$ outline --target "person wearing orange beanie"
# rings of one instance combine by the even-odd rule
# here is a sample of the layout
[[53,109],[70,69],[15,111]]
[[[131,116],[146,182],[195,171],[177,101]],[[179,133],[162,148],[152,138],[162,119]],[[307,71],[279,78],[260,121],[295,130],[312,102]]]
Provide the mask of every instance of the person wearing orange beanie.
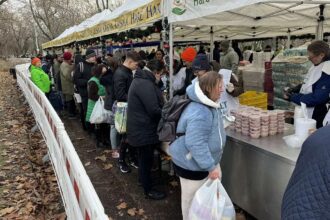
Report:
[[37,67],[41,67],[41,60],[37,57],[36,57],[32,59],[31,63],[32,65]]
[[34,84],[43,92],[46,94],[47,94],[50,92],[51,82],[48,75],[42,70],[41,65],[41,61],[38,57],[32,59],[31,64],[30,70],[31,74],[31,79]]
[[197,55],[197,51],[192,47],[189,47],[187,48],[182,52],[181,57],[184,62],[188,62],[192,63]]
[[186,94],[186,88],[190,85],[192,81],[195,77],[192,67],[192,64],[194,60],[197,55],[197,51],[192,47],[188,47],[181,53],[181,57],[184,63],[184,67],[182,67],[174,77],[174,80],[181,81],[175,83],[182,86],[181,87],[180,89],[174,90],[177,88],[173,88],[174,92],[173,95],[176,96],[176,95],[181,96]]

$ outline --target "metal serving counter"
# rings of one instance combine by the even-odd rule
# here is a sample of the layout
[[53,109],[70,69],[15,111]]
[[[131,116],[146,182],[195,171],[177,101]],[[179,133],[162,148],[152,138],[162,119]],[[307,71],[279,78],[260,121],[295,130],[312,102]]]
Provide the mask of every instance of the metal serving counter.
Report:
[[227,142],[222,156],[221,165],[223,175],[222,182],[233,202],[246,211],[255,217],[261,220],[280,220],[282,198],[287,185],[295,166],[300,150],[287,147],[282,137],[295,133],[292,125],[286,124],[286,128],[284,134],[280,134],[264,138],[256,139],[251,138],[227,129]]

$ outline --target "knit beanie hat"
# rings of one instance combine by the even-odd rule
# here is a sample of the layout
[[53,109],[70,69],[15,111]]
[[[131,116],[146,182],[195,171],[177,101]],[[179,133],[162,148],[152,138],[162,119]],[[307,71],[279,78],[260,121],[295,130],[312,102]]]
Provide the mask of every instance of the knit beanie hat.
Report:
[[36,57],[32,59],[31,64],[34,66],[36,66],[37,63],[42,61],[38,58]]
[[196,58],[195,58],[193,62],[192,67],[194,71],[197,70],[197,71],[200,70],[205,70],[207,71],[211,69],[211,67],[208,60],[207,56],[204,54],[198,54]]
[[63,59],[66,60],[71,60],[72,56],[73,55],[69,52],[65,52],[63,55]]
[[195,58],[197,54],[197,52],[193,47],[189,47],[187,48],[182,52],[181,57],[183,61],[189,62],[193,62],[193,61]]
[[92,49],[87,49],[86,52],[86,56],[85,54],[86,60],[92,57],[95,57],[96,55],[95,51]]

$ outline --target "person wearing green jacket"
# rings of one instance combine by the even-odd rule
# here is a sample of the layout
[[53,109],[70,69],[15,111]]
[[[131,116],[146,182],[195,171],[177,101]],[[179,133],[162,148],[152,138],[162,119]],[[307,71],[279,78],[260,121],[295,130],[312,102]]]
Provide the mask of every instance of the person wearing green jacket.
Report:
[[[96,102],[98,101],[99,97],[105,97],[106,95],[106,90],[104,86],[100,83],[100,78],[107,73],[107,69],[105,65],[103,64],[98,64],[93,71],[92,75],[93,75],[88,82],[88,103],[86,115],[86,122],[90,122],[90,118],[95,106]],[[99,147],[106,147],[110,145],[108,138],[109,130],[109,125],[105,123],[100,123],[102,124],[91,124],[90,130],[94,127],[94,128],[96,139],[96,146]]]
[[31,75],[31,79],[34,84],[44,93],[47,94],[50,92],[51,86],[51,82],[48,75],[42,70],[41,65],[41,60],[38,58],[34,58],[31,63],[32,64],[30,68]]

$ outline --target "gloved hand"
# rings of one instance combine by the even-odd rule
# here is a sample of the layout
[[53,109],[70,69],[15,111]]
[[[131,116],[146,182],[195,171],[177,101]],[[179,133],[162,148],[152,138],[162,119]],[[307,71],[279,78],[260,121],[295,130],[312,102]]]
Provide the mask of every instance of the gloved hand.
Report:
[[232,83],[228,83],[226,87],[226,90],[230,93],[232,93],[233,92],[235,88],[233,84]]

